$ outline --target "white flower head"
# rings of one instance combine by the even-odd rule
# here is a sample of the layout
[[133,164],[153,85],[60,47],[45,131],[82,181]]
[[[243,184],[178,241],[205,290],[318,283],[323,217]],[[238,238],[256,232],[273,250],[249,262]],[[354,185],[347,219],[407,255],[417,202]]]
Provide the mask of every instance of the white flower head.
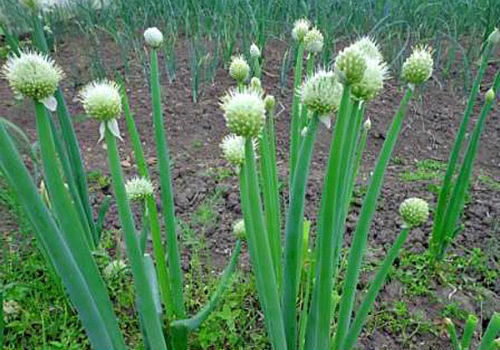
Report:
[[428,220],[429,214],[429,207],[427,202],[419,198],[409,198],[402,202],[399,209],[400,214],[403,219],[404,223],[409,227],[415,227],[419,226],[423,224]]
[[418,46],[413,49],[412,54],[407,58],[402,67],[402,76],[405,81],[411,84],[418,85],[423,83],[428,80],[431,76],[433,71],[433,66],[432,49],[427,46]]
[[266,95],[265,99],[264,100],[266,108],[267,111],[271,111],[275,108],[276,102],[276,100],[274,96],[272,95]]
[[353,45],[356,47],[369,59],[371,59],[381,61],[383,60],[383,57],[375,40],[369,37],[370,36],[365,36],[357,40]]
[[243,219],[239,219],[241,220],[236,221],[233,226],[233,233],[237,239],[245,239],[246,235],[246,233],[245,224]]
[[318,53],[322,51],[324,44],[324,39],[322,33],[315,27],[310,30],[307,33],[304,38],[304,46],[305,50],[314,53]]
[[121,97],[118,84],[112,81],[106,80],[102,80],[100,81],[95,81],[88,84],[80,91],[80,96],[85,112],[91,117],[101,122],[99,130],[100,134],[99,143],[104,137],[106,128],[115,136],[121,139],[117,120],[120,116],[122,111],[122,106]]
[[261,52],[258,46],[254,43],[252,43],[250,47],[250,56],[253,58],[259,58],[261,56]]
[[251,138],[258,136],[265,122],[265,112],[266,114],[265,104],[262,95],[250,89],[246,88],[241,91],[232,90],[222,98],[221,107],[224,112],[224,116],[226,120],[226,124],[232,133],[246,138],[250,137]]
[[231,134],[224,137],[220,145],[223,153],[224,158],[232,165],[236,167],[240,167],[244,164],[245,158],[245,140],[242,136],[238,136],[233,134]]
[[300,42],[303,41],[308,31],[311,26],[311,23],[306,19],[298,19],[294,24],[294,26],[292,30],[292,38]]
[[248,79],[250,72],[250,68],[247,62],[243,56],[239,55],[240,56],[235,56],[233,57],[229,68],[229,72],[230,76],[238,82],[243,82]]
[[142,177],[134,177],[126,182],[125,186],[126,190],[127,197],[132,201],[138,201],[146,199],[148,196],[152,196],[154,192],[154,188],[150,180],[146,178]]
[[361,100],[368,101],[373,100],[376,96],[383,88],[384,82],[388,76],[388,69],[386,64],[382,61],[375,59],[366,59],[366,68],[362,79],[359,83],[352,85],[352,94],[357,98]]
[[53,96],[57,89],[60,82],[63,78],[64,74],[60,67],[49,57],[40,53],[28,51],[21,52],[20,56],[10,56],[5,64],[2,68],[2,74],[8,82],[14,94],[28,97],[45,104],[51,110],[55,110],[55,100]]
[[258,77],[252,77],[250,81],[249,88],[254,91],[258,93],[263,94],[264,92],[261,81]]
[[300,92],[301,101],[308,109],[310,111],[317,114],[323,122],[329,121],[331,116],[339,107],[343,89],[343,87],[336,78],[335,74],[331,71],[319,70],[319,71],[305,80],[300,89],[299,94]]
[[147,45],[153,48],[157,48],[161,46],[164,40],[162,32],[156,27],[150,27],[144,31],[144,38]]
[[343,82],[354,84],[359,83],[363,78],[365,70],[367,65],[366,58],[364,54],[357,46],[353,44],[342,50],[338,55],[335,60],[335,68],[336,72],[339,76]]

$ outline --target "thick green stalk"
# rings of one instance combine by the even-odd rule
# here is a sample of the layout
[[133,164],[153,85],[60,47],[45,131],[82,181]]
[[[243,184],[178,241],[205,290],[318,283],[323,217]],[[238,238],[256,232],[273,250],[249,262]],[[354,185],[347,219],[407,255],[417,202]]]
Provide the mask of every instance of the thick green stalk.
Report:
[[[493,106],[495,99],[491,101],[486,101],[481,111],[480,117],[476,124],[470,140],[467,149],[462,166],[451,195],[449,204],[446,209],[442,226],[443,231],[442,240],[438,242],[439,246],[438,255],[435,257],[440,261],[445,255],[446,249],[453,239],[455,234],[456,227],[465,202],[465,196],[469,185],[474,163],[477,153],[481,136],[485,122]],[[495,80],[494,85],[492,89],[496,92],[500,87],[500,73],[498,73]]]
[[357,341],[357,340],[368,315],[375,302],[377,296],[384,284],[385,280],[407,237],[410,231],[410,228],[403,228],[392,247],[388,252],[382,264],[379,268],[372,283],[371,284],[357,312],[351,328],[349,330],[344,342],[339,349],[351,350]]
[[355,294],[360,272],[362,260],[365,250],[368,234],[376,207],[376,203],[380,194],[386,170],[400,131],[405,114],[407,105],[413,93],[413,87],[408,87],[407,91],[402,100],[388,132],[378,159],[361,211],[351,247],[349,255],[346,275],[340,304],[340,308],[334,345],[338,350],[343,342],[346,333],[350,325],[351,317]]
[[292,183],[290,203],[289,205],[285,228],[285,261],[283,285],[283,319],[287,340],[288,350],[295,350],[297,347],[297,341],[296,337],[297,329],[297,309],[296,307],[300,272],[301,270],[301,255],[303,248],[303,224],[305,191],[309,174],[310,166],[316,133],[319,121],[318,116],[314,115],[309,123],[306,134],[303,141],[297,162],[297,166],[294,171],[295,175]]
[[494,313],[485,332],[483,335],[482,340],[479,346],[478,350],[488,350],[492,349],[492,345],[495,340],[495,339],[500,331],[500,313]]
[[329,349],[330,336],[331,308],[332,304],[331,293],[333,286],[333,246],[335,241],[332,232],[332,228],[334,224],[334,211],[339,207],[336,202],[337,194],[340,189],[339,184],[341,180],[340,175],[341,170],[339,166],[343,149],[343,142],[347,132],[351,106],[350,101],[351,85],[345,85],[338,114],[333,138],[331,145],[326,174],[323,185],[318,223],[317,254],[317,261],[313,291],[306,332],[306,339],[304,348],[308,350]]
[[300,108],[300,98],[298,90],[302,81],[303,60],[304,50],[304,46],[302,42],[298,45],[294,76],[294,80],[292,108],[290,138],[290,146],[289,167],[290,187],[293,180],[293,172],[296,167],[296,163],[299,151],[300,143],[301,124]]
[[178,245],[175,220],[175,211],[171,178],[171,173],[168,146],[165,134],[163,117],[162,113],[161,94],[158,66],[158,57],[157,50],[151,50],[151,71],[150,73],[153,115],[153,120],[160,176],[163,209],[163,213],[167,237],[167,243],[168,263],[174,311],[176,317],[181,319],[185,318],[185,309],[183,297],[183,281]]
[[[167,319],[171,320],[173,316],[173,312],[174,308],[170,286],[170,279],[166,261],[166,256],[162,241],[160,224],[156,202],[154,197],[149,197],[146,199],[147,217],[149,221],[150,229],[153,245],[153,254],[156,262],[157,268],[156,268],[162,300],[166,308]],[[128,98],[123,84],[121,89],[122,97],[122,101],[127,127],[130,137],[134,154],[137,164],[139,176],[149,179],[150,175],[146,164],[143,150],[140,138],[135,121],[131,112]]]
[[[44,204],[32,179],[18,152],[3,126],[0,122],[0,166],[15,191],[20,204],[34,228],[34,235],[47,254],[62,280],[70,298],[88,335],[93,349],[99,349],[122,350],[127,348],[122,336],[104,283],[90,251],[84,248],[86,244],[81,236],[75,231],[77,226],[73,225],[67,232],[60,230],[53,217]],[[56,182],[54,201],[59,201],[60,197],[68,196],[64,191],[64,185]],[[55,155],[55,150],[51,146],[51,137],[47,141],[51,155]],[[57,171],[58,167],[53,165],[51,171]],[[55,156],[47,160],[55,163]],[[48,127],[41,126],[48,132]],[[40,119],[46,118],[41,115]]]
[[245,141],[245,163],[244,168],[246,172],[247,197],[248,205],[250,228],[249,234],[254,235],[255,248],[257,256],[255,260],[259,261],[256,272],[258,282],[265,282],[261,289],[262,293],[260,296],[264,303],[264,308],[268,322],[270,340],[274,350],[286,350],[287,348],[283,320],[281,316],[281,310],[276,278],[273,266],[267,262],[272,261],[271,252],[268,243],[268,238],[263,216],[258,179],[255,162],[255,157],[251,138]]
[[451,152],[442,186],[440,191],[434,217],[434,224],[429,247],[432,255],[436,258],[440,253],[440,245],[445,236],[444,226],[447,222],[444,220],[445,212],[449,204],[449,196],[452,189],[452,181],[468,126],[470,117],[479,92],[480,85],[492,51],[492,44],[488,41],[482,57],[482,60],[472,87],[464,114],[462,121]]
[[149,174],[146,163],[142,146],[140,138],[134,119],[134,117],[131,111],[128,98],[126,91],[124,83],[121,87],[122,101],[127,128],[129,133],[132,147],[137,165],[138,172],[141,177],[149,178]]
[[449,334],[453,349],[454,350],[461,350],[460,343],[459,345],[457,334],[455,325],[450,320],[447,321],[450,321],[446,325],[448,333]]
[[262,181],[263,193],[263,198],[265,211],[266,227],[268,231],[269,243],[271,250],[276,277],[278,282],[281,282],[282,275],[281,238],[280,222],[279,191],[277,187],[277,165],[275,161],[276,157],[272,152],[275,152],[274,145],[270,144],[275,141],[271,133],[273,130],[273,116],[272,114],[267,117],[266,124],[262,131],[261,138],[259,143],[261,158],[261,167],[260,172]]
[[138,241],[131,211],[127,197],[125,188],[118,149],[115,138],[106,126],[106,141],[108,152],[108,157],[118,209],[128,257],[130,261],[136,289],[140,306],[140,312],[143,318],[150,345],[154,349],[167,349],[160,320],[157,314],[153,293],[146,272]]
[[463,335],[462,334],[461,346],[460,350],[469,350],[470,345],[472,338],[474,334],[474,331],[477,325],[478,321],[477,317],[473,315],[469,315],[465,325]]
[[[312,76],[314,68],[315,60],[315,55],[311,53],[309,53],[307,57],[306,66],[306,77],[308,77]],[[300,121],[300,125],[299,129],[301,130],[305,127],[307,126],[308,117],[307,119],[308,110],[306,106],[302,105],[301,104],[300,113],[301,114]],[[302,138],[301,136],[301,140],[302,142]],[[300,150],[300,145],[299,148]]]

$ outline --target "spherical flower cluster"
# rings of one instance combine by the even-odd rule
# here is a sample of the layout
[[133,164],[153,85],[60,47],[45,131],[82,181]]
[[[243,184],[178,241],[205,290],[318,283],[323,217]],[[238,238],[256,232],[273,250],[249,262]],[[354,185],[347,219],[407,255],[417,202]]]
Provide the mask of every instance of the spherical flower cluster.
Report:
[[153,185],[149,179],[142,177],[136,177],[127,181],[125,185],[126,193],[129,200],[134,201],[138,201],[146,199],[148,197],[153,195],[154,191]]
[[222,98],[221,108],[223,109],[227,127],[235,134],[246,138],[250,137],[250,138],[258,136],[265,122],[265,104],[260,93],[248,89],[244,89],[241,91],[232,90]]
[[265,100],[264,98],[265,107],[267,111],[271,111],[275,108],[276,102],[275,97],[271,95],[266,95]]
[[376,42],[371,38],[367,36],[365,36],[357,40],[353,45],[356,47],[369,59],[374,59],[379,61],[383,61],[383,57]]
[[416,227],[421,225],[428,220],[429,212],[429,207],[427,202],[419,198],[409,198],[402,202],[399,209],[399,212],[403,219],[406,225],[410,227]]
[[407,58],[402,67],[402,78],[408,83],[417,85],[425,82],[431,77],[433,69],[433,62],[432,53],[431,49],[425,46],[417,46],[413,51],[411,55]]
[[157,48],[161,46],[163,42],[163,35],[161,31],[157,28],[156,27],[152,27],[147,29],[144,31],[144,38],[147,45],[153,48]]
[[250,56],[253,58],[259,58],[261,56],[261,52],[258,46],[254,43],[251,43],[253,44],[250,47]]
[[379,92],[383,89],[384,83],[388,76],[388,71],[387,66],[385,62],[374,59],[366,59],[366,68],[362,79],[359,83],[352,85],[352,94],[357,98],[362,100],[367,101],[374,99]]
[[222,149],[223,155],[230,164],[236,167],[240,167],[244,164],[245,158],[245,140],[243,137],[231,134],[224,137],[220,145],[221,149]]
[[237,239],[245,239],[246,235],[246,233],[245,224],[243,219],[239,219],[241,220],[236,221],[233,226],[233,233]]
[[347,83],[354,84],[359,83],[363,79],[364,73],[367,67],[366,58],[362,51],[357,47],[355,45],[351,45],[340,52],[337,57],[335,61],[335,69],[338,74],[343,81]]
[[50,58],[43,54],[28,51],[26,52],[21,52],[20,56],[10,56],[2,69],[2,74],[7,80],[14,93],[40,101],[52,97],[56,90],[64,74],[60,67]]
[[119,118],[122,110],[121,96],[120,94],[118,85],[114,82],[107,80],[103,80],[101,81],[97,81],[90,83],[84,87],[80,93],[80,97],[85,111],[89,116],[102,122],[107,122]]
[[261,81],[258,77],[252,77],[250,81],[249,88],[254,91],[261,94],[264,92]]
[[318,53],[322,51],[324,43],[324,39],[322,33],[315,27],[310,30],[307,33],[304,38],[304,46],[305,50],[314,53]]
[[233,57],[229,68],[229,72],[230,76],[238,82],[242,82],[246,80],[249,76],[250,70],[250,68],[247,62],[244,57],[240,55],[241,56],[237,56]]
[[292,30],[292,38],[300,42],[304,40],[305,37],[308,32],[311,25],[308,19],[298,19],[294,24],[294,26]]
[[305,80],[301,87],[300,92],[301,101],[311,112],[315,113],[320,117],[330,115],[338,109],[340,103],[343,87],[337,80],[333,72],[321,70]]

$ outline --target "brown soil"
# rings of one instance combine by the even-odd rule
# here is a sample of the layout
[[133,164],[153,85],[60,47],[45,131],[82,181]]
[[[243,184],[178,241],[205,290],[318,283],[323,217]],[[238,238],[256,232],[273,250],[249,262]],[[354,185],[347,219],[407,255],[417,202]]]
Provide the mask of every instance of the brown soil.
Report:
[[[169,85],[166,73],[162,76],[165,121],[173,163],[173,174],[177,215],[187,222],[201,203],[213,197],[215,192],[221,194],[221,199],[214,202],[217,219],[216,223],[204,231],[214,263],[219,268],[225,264],[234,244],[231,228],[232,221],[241,216],[237,183],[233,177],[219,177],[212,175],[227,165],[221,156],[218,144],[227,131],[218,103],[220,98],[233,83],[224,69],[219,68],[214,84],[203,84],[197,105],[192,102],[191,93],[188,48],[181,43],[177,49],[177,72],[175,81]],[[418,196],[435,203],[436,195],[428,190],[429,181],[404,182],[399,178],[402,172],[414,169],[415,160],[430,159],[446,161],[464,109],[465,98],[446,84],[433,79],[411,103],[393,158],[400,160],[390,165],[370,236],[370,251],[377,258],[382,257],[397,235],[400,223],[396,213],[401,201],[410,196]],[[462,255],[464,250],[479,247],[490,254],[491,268],[498,268],[499,254],[492,244],[497,242],[500,210],[500,193],[474,179],[471,192],[472,198],[465,211],[465,229],[450,252]],[[286,44],[278,41],[267,47],[264,53],[265,57],[264,88],[279,100],[277,122],[278,157],[281,177],[286,179],[292,75],[288,80],[288,88],[283,96],[279,89],[279,69]],[[367,114],[373,121],[359,183],[365,184],[384,139],[387,128],[402,95],[402,87],[396,79],[390,79],[382,96],[368,106]],[[466,292],[448,293],[450,287],[435,283],[436,294],[443,297],[437,301],[429,298],[408,299],[402,291],[403,286],[393,281],[386,286],[379,298],[379,304],[393,305],[395,301],[406,300],[411,312],[419,311],[428,319],[439,324],[441,320],[440,311],[446,303],[456,302],[469,311],[480,313],[481,303]],[[155,159],[148,88],[141,65],[131,60],[133,73],[128,77],[129,97],[144,144],[147,158],[154,164]],[[89,79],[87,59],[74,54],[79,50],[85,50],[85,43],[59,42],[56,60],[69,72],[74,72],[78,77],[70,75],[65,81],[64,90],[70,109],[74,116],[82,115],[83,111],[76,97],[77,91]],[[450,349],[446,336],[417,332],[404,344],[402,334],[392,334],[382,326],[360,339],[361,349]],[[497,108],[490,116],[483,135],[476,165],[476,173],[483,172],[498,180],[500,176],[500,155],[498,144],[500,137],[500,114]],[[106,154],[102,144],[98,144],[98,124],[94,121],[75,117],[75,126],[88,169],[107,172]],[[324,170],[332,131],[322,128],[318,137],[307,194],[306,215],[313,220],[318,206]],[[0,84],[0,115],[14,122],[35,141],[35,128],[32,107],[27,101],[15,102],[6,84],[3,80]],[[427,248],[431,224],[412,232],[405,248],[411,251],[422,252]],[[120,145],[127,175],[134,175],[133,159],[128,139]],[[348,219],[347,241],[349,242],[359,209],[357,204]],[[116,209],[113,205],[107,219],[107,228],[119,228]],[[500,311],[500,280],[491,289],[496,311]],[[110,190],[105,188],[92,193],[92,202],[97,205]],[[111,62],[118,56],[110,43],[105,58]],[[489,67],[488,82],[499,67],[497,63]],[[248,268],[248,256],[244,256],[241,264]],[[122,134],[126,134],[125,122],[120,120]],[[189,252],[185,252],[184,257],[187,269]],[[5,222],[1,220],[0,231]]]

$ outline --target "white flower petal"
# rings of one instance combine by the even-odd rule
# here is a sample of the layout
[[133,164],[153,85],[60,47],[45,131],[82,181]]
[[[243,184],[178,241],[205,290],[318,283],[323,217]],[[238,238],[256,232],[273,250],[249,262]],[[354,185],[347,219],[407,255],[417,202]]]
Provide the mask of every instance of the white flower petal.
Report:
[[331,119],[329,115],[324,115],[319,117],[320,122],[324,124],[328,130],[329,129],[331,128]]
[[120,134],[119,127],[118,123],[116,119],[113,119],[109,121],[108,120],[107,124],[109,131],[116,137],[122,141],[124,141],[123,140]]
[[106,123],[105,122],[101,122],[99,126],[99,136],[98,143],[99,143],[104,139],[105,133],[105,129],[106,125],[105,125]]

